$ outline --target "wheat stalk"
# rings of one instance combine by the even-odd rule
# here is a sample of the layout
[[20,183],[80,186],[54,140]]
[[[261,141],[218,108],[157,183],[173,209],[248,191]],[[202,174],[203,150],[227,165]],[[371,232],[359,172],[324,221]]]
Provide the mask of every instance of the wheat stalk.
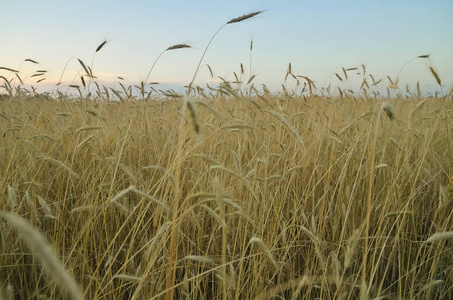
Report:
[[278,266],[278,265],[271,252],[267,246],[265,244],[261,238],[257,237],[253,237],[249,240],[249,244],[254,244],[259,246],[263,251],[268,258],[277,270]]
[[61,167],[67,171],[71,177],[73,177],[77,179],[80,178],[80,175],[78,174],[65,164],[59,160],[49,157],[45,156],[41,156],[40,158],[53,164]]
[[[92,80],[94,77],[92,72],[94,63],[95,56],[97,52],[98,52],[106,45],[107,41],[108,40],[104,40],[101,44],[99,44],[94,53],[92,57],[91,65],[89,69],[90,71],[89,81],[87,91],[87,96],[91,95],[90,94],[90,87]],[[85,84],[82,76],[82,81],[85,88]]]
[[287,128],[295,137],[297,141],[303,150],[307,150],[305,146],[302,138],[296,129],[289,121],[286,117],[274,111],[270,110],[263,109],[263,111],[265,111],[271,114],[281,121]]
[[187,99],[187,105],[192,121],[193,126],[196,133],[199,134],[200,132],[200,125],[197,112],[192,100],[193,99]]
[[[429,59],[430,55],[420,55],[411,59],[405,64],[403,66],[398,73],[396,77],[396,81],[398,81],[399,77],[399,76],[405,67],[414,60],[417,59]],[[392,85],[393,87],[393,82]],[[434,76],[434,73],[433,74]],[[436,79],[437,81],[437,78]]]
[[148,73],[148,74],[143,83],[143,86],[145,86],[154,67],[159,59],[165,52],[173,50],[188,48],[190,48],[192,47],[186,44],[177,44],[172,46],[171,46],[161,52],[157,57]]
[[210,45],[215,37],[223,28],[229,24],[232,24],[241,22],[251,18],[257,15],[262,13],[264,11],[256,11],[258,12],[254,12],[232,19],[220,27],[214,34],[211,38],[208,44],[203,53],[195,71],[192,79],[188,87],[188,94],[190,94],[192,89],[192,86],[194,82],[199,69],[203,59]]
[[7,220],[9,224],[15,228],[19,232],[22,239],[33,252],[35,256],[39,259],[45,270],[58,282],[60,286],[68,292],[69,296],[73,299],[81,300],[84,299],[83,292],[79,286],[59,260],[57,255],[40,232],[32,227],[27,221],[15,214],[2,211],[4,212],[0,212],[0,216]]

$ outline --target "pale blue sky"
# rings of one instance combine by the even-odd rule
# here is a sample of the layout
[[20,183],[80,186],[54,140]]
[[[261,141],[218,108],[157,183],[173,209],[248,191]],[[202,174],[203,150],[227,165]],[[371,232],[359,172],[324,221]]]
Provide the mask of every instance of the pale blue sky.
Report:
[[[250,63],[250,41],[253,40],[252,73],[257,75],[255,83],[264,83],[272,89],[278,89],[283,82],[290,61],[294,74],[307,76],[314,80],[319,87],[330,82],[334,88],[339,82],[333,74],[342,70],[338,67],[353,68],[364,64],[368,72],[376,78],[395,77],[406,62],[419,55],[431,54],[431,60],[442,80],[445,92],[453,81],[453,0],[433,1],[331,1],[255,1],[98,1],[2,0],[0,15],[2,22],[0,33],[0,66],[18,69],[24,59],[30,58],[40,62],[39,66],[28,63],[22,65],[20,75],[23,79],[38,69],[48,70],[45,81],[34,85],[41,91],[50,84],[56,84],[65,65],[71,57],[78,57],[89,66],[96,47],[107,38],[107,44],[96,54],[93,70],[100,82],[109,82],[120,76],[125,78],[125,84],[136,84],[145,78],[158,54],[173,44],[186,43],[194,48],[166,52],[157,63],[149,80],[179,86],[188,85],[205,47],[216,30],[231,19],[258,10],[266,10],[263,14],[247,21],[226,26],[215,38],[202,63],[210,65],[215,75],[234,81],[233,71],[239,73],[242,62],[245,68],[244,80],[248,80]],[[418,79],[422,88],[435,87],[435,82],[424,60],[414,60],[401,73],[400,82],[415,85]],[[69,63],[63,79],[68,85],[82,68],[74,58]],[[212,82],[208,70],[203,67],[196,80],[201,83]],[[346,88],[362,80],[352,75],[350,80],[340,84]],[[10,73],[0,69],[0,75],[12,78]],[[26,83],[36,83],[35,77],[26,79]],[[290,88],[293,82],[287,81]]]

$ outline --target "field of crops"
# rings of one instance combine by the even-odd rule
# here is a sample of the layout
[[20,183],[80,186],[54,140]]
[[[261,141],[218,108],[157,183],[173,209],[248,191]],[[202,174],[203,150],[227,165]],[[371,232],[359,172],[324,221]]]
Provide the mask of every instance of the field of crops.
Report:
[[451,238],[453,229],[453,115],[451,99],[397,98],[383,100],[363,97],[336,97],[320,96],[292,97],[288,94],[241,95],[230,88],[214,97],[189,96],[156,100],[132,100],[116,101],[7,95],[0,100],[0,182],[1,200],[0,285],[5,299],[56,298],[67,297],[94,299],[159,299],[165,297],[199,299],[299,299],[451,298],[453,294],[453,247]]

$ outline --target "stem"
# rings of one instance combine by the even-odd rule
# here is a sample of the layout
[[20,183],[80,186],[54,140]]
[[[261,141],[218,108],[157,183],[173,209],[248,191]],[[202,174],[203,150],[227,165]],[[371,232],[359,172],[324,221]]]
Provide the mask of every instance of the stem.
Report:
[[158,60],[161,56],[164,53],[169,49],[165,49],[167,50],[162,51],[158,56],[154,62],[144,82],[143,86],[145,86],[150,75],[154,67]]
[[60,77],[58,82],[59,84],[57,88],[57,93],[59,90],[59,86],[60,88],[62,78],[69,63],[73,58],[77,58],[75,57],[71,57],[66,63]]
[[249,73],[249,79],[252,75],[252,57],[253,45],[253,41],[252,39],[250,46],[250,58]]
[[188,95],[190,95],[191,91],[192,84],[194,83],[196,76],[201,64],[204,57],[209,47],[213,40],[220,30],[224,28],[229,23],[226,23],[218,29],[212,37],[204,51],[202,56],[199,62],[192,79],[189,85],[188,90]]
[[369,242],[370,234],[369,230],[370,226],[370,221],[372,206],[373,185],[374,179],[375,168],[376,146],[379,126],[379,116],[376,116],[375,121],[375,129],[370,151],[371,151],[369,156],[370,164],[369,169],[370,167],[369,174],[367,200],[366,205],[367,211],[366,209],[365,230],[364,235],[365,243],[363,259],[362,266],[362,276],[361,295],[361,299],[365,299],[367,297],[371,284],[371,281],[365,290],[366,284],[367,264],[368,256]]
[[169,257],[168,266],[166,272],[166,293],[165,300],[173,300],[175,271],[177,254],[178,226],[178,222],[180,203],[182,199],[181,174],[183,155],[182,153],[183,149],[185,120],[184,117],[186,111],[187,103],[188,102],[184,101],[181,109],[181,113],[177,130],[177,149],[175,155],[176,170],[175,171],[175,195],[172,207],[172,215],[169,251]]
[[415,57],[413,58],[406,63],[400,70],[395,79],[395,81],[399,81],[398,80],[400,74],[407,65],[411,62],[417,58],[419,57]]
[[97,52],[96,51],[93,55],[91,64],[90,69],[91,74],[87,74],[89,75],[89,81],[88,83],[86,96],[88,96],[90,93],[90,88],[91,82],[93,79],[93,69],[94,59]]

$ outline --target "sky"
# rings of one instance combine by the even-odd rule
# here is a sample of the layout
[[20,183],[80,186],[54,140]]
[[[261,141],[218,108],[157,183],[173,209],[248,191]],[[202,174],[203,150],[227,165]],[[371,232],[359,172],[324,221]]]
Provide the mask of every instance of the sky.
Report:
[[[111,87],[122,77],[124,85],[134,85],[144,80],[160,53],[174,44],[188,44],[192,48],[167,51],[159,58],[147,82],[159,82],[158,88],[173,88],[179,92],[190,82],[204,51],[215,32],[229,20],[256,11],[265,11],[246,21],[225,26],[217,35],[208,49],[196,78],[196,83],[202,86],[219,83],[219,76],[234,82],[234,71],[245,83],[251,75],[256,75],[252,82],[266,85],[270,90],[278,91],[283,83],[289,88],[296,88],[296,81],[292,78],[284,79],[290,62],[293,75],[306,76],[313,80],[318,88],[327,86],[349,88],[362,82],[363,76],[349,70],[348,81],[344,77],[342,69],[366,66],[366,72],[377,80],[381,79],[384,87],[389,84],[386,77],[394,79],[399,73],[399,85],[402,90],[406,82],[413,90],[418,80],[422,91],[441,91],[429,69],[431,65],[442,80],[444,94],[453,82],[453,0],[421,1],[417,0],[381,1],[335,1],[331,0],[309,1],[271,1],[265,0],[233,1],[155,1],[79,0],[75,1],[27,0],[13,1],[1,0],[0,21],[0,66],[16,70],[25,84],[31,84],[41,92],[54,88],[62,76],[62,85],[81,84],[80,77],[84,72],[77,58],[92,68],[98,82]],[[0,75],[19,84],[14,73],[0,69]],[[37,70],[47,70],[44,76],[30,77]],[[98,53],[94,52],[103,41],[108,41]],[[429,54],[429,59],[411,59]],[[213,79],[206,65],[210,66],[214,74]],[[40,63],[23,62],[30,58]],[[343,81],[339,81],[335,74],[341,75]],[[241,74],[241,62],[245,73]],[[39,83],[35,82],[42,78],[47,78]],[[250,52],[251,40],[254,48]]]

